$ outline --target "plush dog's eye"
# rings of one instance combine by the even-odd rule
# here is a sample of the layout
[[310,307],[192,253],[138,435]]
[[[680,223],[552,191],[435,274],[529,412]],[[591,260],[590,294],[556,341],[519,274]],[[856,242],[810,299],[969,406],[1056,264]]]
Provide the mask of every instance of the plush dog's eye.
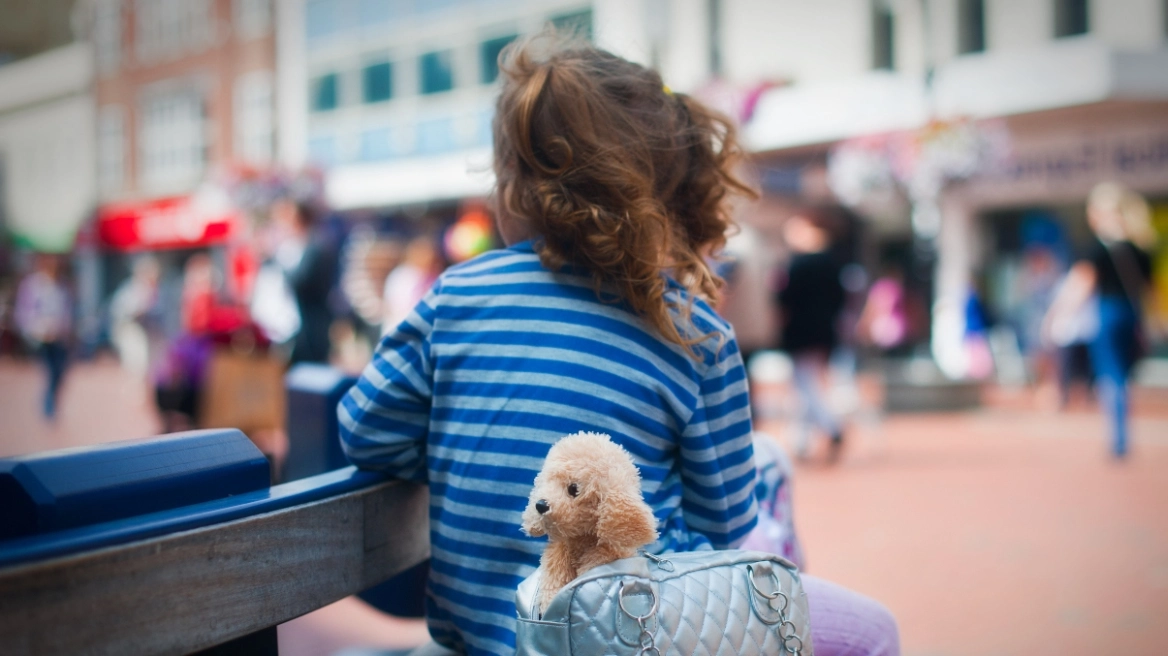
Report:
[[579,493],[579,489],[577,483],[571,483],[567,488],[568,494],[572,497],[577,497]]

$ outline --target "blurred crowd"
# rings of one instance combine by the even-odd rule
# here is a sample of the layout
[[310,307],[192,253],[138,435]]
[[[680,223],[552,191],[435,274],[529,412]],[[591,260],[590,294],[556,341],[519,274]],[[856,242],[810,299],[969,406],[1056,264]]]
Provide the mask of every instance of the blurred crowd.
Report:
[[[1030,389],[1038,406],[1064,410],[1078,387],[1096,399],[1109,419],[1113,455],[1123,457],[1127,452],[1128,383],[1137,362],[1150,353],[1151,311],[1146,307],[1157,237],[1151,223],[1149,205],[1140,195],[1114,182],[1103,182],[1092,191],[1085,210],[1091,236],[1074,243],[1059,224],[1041,215],[1031,216],[1019,226],[1022,264],[1004,296],[1016,300],[994,312],[986,299],[989,283],[986,278],[970,280],[964,302],[960,340],[968,379]],[[862,366],[882,373],[889,362],[913,359],[931,361],[931,333],[947,327],[931,321],[929,279],[919,277],[918,254],[866,258],[862,256],[863,222],[841,205],[815,205],[798,208],[784,221],[781,234],[784,254],[769,286],[778,329],[767,347],[782,350],[795,403],[790,417],[796,454],[806,458],[817,435],[828,441],[828,458],[834,461],[844,443],[848,417],[856,412],[861,399],[855,376]],[[736,266],[725,269],[733,294]]]
[[[97,330],[88,325],[79,298],[85,275],[76,254],[31,253],[26,258],[25,272],[0,291],[0,348],[4,354],[38,359],[46,372],[42,411],[46,421],[55,422],[62,383],[67,380],[70,363],[109,353],[141,384],[164,432],[233,425],[247,432],[269,456],[279,457],[284,449],[284,374],[289,367],[303,363],[338,366],[353,374],[364,366],[378,334],[403,320],[446,265],[449,251],[440,240],[454,228],[435,220],[411,232],[397,232],[378,240],[385,271],[370,266],[361,234],[344,235],[345,226],[314,200],[289,195],[274,198],[251,217],[244,238],[204,248],[117,254],[126,272],[101,299]],[[361,286],[341,283],[356,276],[377,287],[372,299],[362,297]],[[455,251],[459,258],[469,257],[492,243],[480,238],[469,248]]]
[[[456,221],[427,220],[386,237],[338,226],[319,203],[285,195],[265,205],[243,250],[203,249],[184,253],[176,275],[167,276],[158,254],[147,252],[129,255],[129,270],[107,299],[102,342],[147,387],[165,432],[217,425],[240,425],[270,451],[281,451],[283,373],[297,363],[332,364],[354,374],[366,364],[379,336],[405,319],[445,267],[497,244],[489,217],[481,208],[472,208]],[[1011,295],[1020,300],[1009,313],[992,313],[984,299],[985,283],[971,281],[964,311],[963,341],[971,379],[1002,380],[1015,371],[1051,405],[1066,406],[1077,384],[1096,393],[1112,420],[1113,450],[1118,457],[1126,452],[1127,379],[1135,362],[1146,351],[1141,300],[1151,275],[1147,250],[1156,243],[1145,200],[1115,183],[1103,183],[1091,195],[1086,216],[1095,237],[1085,244],[1072,244],[1058,226],[1038,215],[1020,225],[1024,256]],[[798,207],[782,222],[779,262],[764,280],[777,329],[757,350],[779,349],[786,355],[795,411],[790,418],[797,454],[806,458],[817,436],[826,440],[828,457],[835,459],[846,440],[847,419],[859,402],[856,372],[886,360],[927,355],[930,330],[929,289],[910,253],[891,252],[875,259],[863,257],[864,221],[841,205],[820,204]],[[39,357],[47,376],[42,412],[51,421],[71,357],[91,353],[96,345],[79,343],[75,279],[67,256],[37,254],[1,316],[4,350]],[[731,243],[720,269],[732,297],[741,286],[761,284],[742,275],[750,256],[736,251]],[[207,393],[233,386],[248,386],[253,394]]]

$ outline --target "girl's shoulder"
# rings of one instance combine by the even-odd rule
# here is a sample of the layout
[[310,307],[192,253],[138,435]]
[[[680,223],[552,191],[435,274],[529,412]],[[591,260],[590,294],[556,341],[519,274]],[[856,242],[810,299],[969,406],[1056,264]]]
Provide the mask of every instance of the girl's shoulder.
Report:
[[526,243],[488,251],[463,262],[450,266],[439,276],[439,280],[455,278],[470,278],[494,274],[511,270],[518,272],[525,271],[535,271],[542,268],[539,264],[539,258]]
[[[690,294],[683,286],[671,281],[670,289],[667,293],[667,298],[672,302],[673,312],[676,324],[688,337],[701,337],[695,345],[697,352],[707,367],[724,360],[728,356],[738,352],[735,332],[732,325],[724,318],[702,297]],[[686,326],[683,308],[688,308],[690,327]]]

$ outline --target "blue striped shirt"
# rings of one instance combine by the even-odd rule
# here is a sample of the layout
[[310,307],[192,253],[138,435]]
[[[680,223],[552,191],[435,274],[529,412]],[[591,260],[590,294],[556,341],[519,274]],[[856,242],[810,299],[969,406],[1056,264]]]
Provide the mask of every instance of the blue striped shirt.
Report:
[[732,547],[743,540],[756,523],[755,477],[746,373],[730,326],[700,300],[693,301],[694,325],[713,336],[700,345],[700,360],[664,340],[624,305],[599,301],[590,277],[569,271],[546,271],[528,241],[446,270],[408,319],[382,339],[372,361],[338,408],[344,451],[358,467],[387,470],[400,478],[429,483],[432,557],[426,610],[432,636],[439,642],[470,654],[512,655],[515,648],[515,589],[538,565],[545,542],[520,533],[521,518],[532,484],[551,445],[560,437],[580,431],[605,432],[631,453],[642,475],[644,497],[659,518],[661,537],[650,549],[658,552]]

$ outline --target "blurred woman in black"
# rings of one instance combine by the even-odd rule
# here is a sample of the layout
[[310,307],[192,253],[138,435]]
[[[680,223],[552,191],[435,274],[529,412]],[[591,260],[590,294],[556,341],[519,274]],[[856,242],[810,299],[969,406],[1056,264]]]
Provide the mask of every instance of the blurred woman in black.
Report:
[[807,208],[788,218],[783,229],[784,239],[792,254],[786,277],[776,297],[781,311],[781,330],[782,348],[791,356],[794,366],[794,382],[801,398],[803,409],[797,442],[797,453],[801,458],[807,454],[812,429],[817,428],[830,437],[832,459],[837,456],[844,439],[842,423],[827,406],[822,393],[829,357],[839,343],[838,322],[847,297],[841,281],[842,263],[832,249],[834,233],[841,228],[839,217],[829,208]]

